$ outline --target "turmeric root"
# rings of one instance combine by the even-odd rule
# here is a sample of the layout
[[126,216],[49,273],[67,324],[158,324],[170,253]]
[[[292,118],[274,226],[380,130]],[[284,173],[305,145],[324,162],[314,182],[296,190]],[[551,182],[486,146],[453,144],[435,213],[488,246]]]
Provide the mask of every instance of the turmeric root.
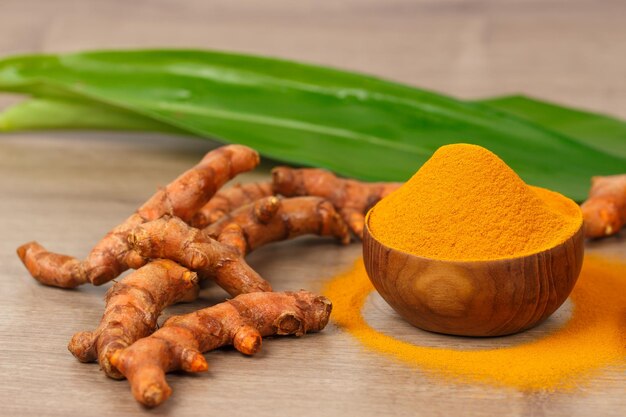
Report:
[[[50,252],[36,242],[30,242],[17,249],[18,255],[32,276],[44,285],[71,288],[88,282],[97,285],[110,281],[130,267],[138,270],[118,282],[107,292],[105,311],[96,330],[76,333],[67,347],[82,362],[98,361],[107,375],[113,378],[128,377],[135,398],[147,406],[158,405],[169,397],[171,390],[165,379],[165,373],[177,369],[195,372],[207,370],[207,363],[201,353],[228,344],[245,354],[252,355],[260,349],[263,335],[301,334],[322,330],[328,322],[331,306],[327,299],[304,291],[293,293],[271,293],[271,286],[248,265],[244,258],[247,253],[270,242],[292,238],[306,234],[335,237],[347,244],[350,239],[348,226],[343,218],[351,219],[356,208],[347,198],[335,198],[335,204],[343,209],[341,215],[332,203],[318,196],[309,196],[285,199],[273,196],[275,183],[262,183],[236,186],[218,193],[222,185],[239,173],[254,168],[259,162],[258,153],[246,147],[232,144],[209,153],[194,167],[155,194],[132,215],[108,233],[93,249],[85,260]],[[166,321],[164,327],[149,336],[156,329],[158,316],[169,304],[196,299],[198,293],[199,279],[210,278],[236,298],[221,304]],[[339,186],[354,191],[356,185],[332,176],[337,182],[326,187]],[[384,194],[384,188],[362,185],[362,189],[374,194]],[[201,231],[188,224],[210,225]],[[358,210],[366,211],[366,204],[357,203]]]
[[267,243],[288,239],[307,234],[317,234],[323,236],[333,236],[346,243],[349,238],[347,227],[341,218],[330,203],[318,197],[304,197],[288,199],[282,199],[272,196],[260,200],[250,205],[239,208],[208,228],[201,230],[189,226],[178,218],[163,218],[142,224],[129,235],[130,246],[141,256],[147,258],[164,258],[171,259],[199,273],[202,278],[211,278],[231,295],[261,291],[271,291],[271,286],[246,263],[242,256]]
[[155,260],[140,268],[111,287],[106,296],[106,308],[99,326],[96,330],[76,333],[68,345],[70,352],[82,362],[93,362],[97,358],[101,367],[108,376],[119,379],[124,377],[110,364],[110,357],[116,351],[129,346],[135,341],[152,333],[156,327],[158,317],[165,307],[181,301],[193,301],[198,295],[198,278],[196,274],[170,260]]
[[399,187],[401,183],[368,183],[355,180],[339,178],[332,173],[322,169],[294,169],[286,167],[277,167],[272,170],[274,192],[288,197],[297,196],[317,196],[329,200],[339,212],[352,231],[357,237],[363,238],[364,219],[366,212],[380,200]]
[[234,223],[240,226],[242,243],[238,247],[242,248],[241,253],[246,254],[259,247],[272,242],[290,239],[307,234],[316,234],[320,236],[333,236],[345,244],[349,243],[350,238],[347,226],[330,202],[320,197],[305,197],[283,198],[273,196],[264,198],[225,215],[217,222],[204,229],[203,233],[217,239],[224,240],[223,233],[227,226]]
[[170,259],[186,267],[199,273],[201,279],[211,278],[231,295],[237,295],[241,293],[271,291],[271,285],[257,274],[245,261],[237,248],[221,243],[175,217],[165,217],[144,223],[129,234],[129,245],[137,254],[145,259],[164,258]]
[[324,328],[328,321],[332,306],[327,298],[304,291],[299,292],[243,294],[229,301],[185,315],[172,317],[166,321],[162,327],[149,337],[139,340],[126,349],[116,351],[111,358],[111,362],[129,381],[135,399],[146,406],[151,407],[159,405],[169,397],[172,391],[165,379],[165,373],[177,370],[183,370],[187,372],[202,372],[208,370],[208,365],[202,353],[230,344],[243,354],[252,355],[260,350],[263,336],[276,335],[292,335],[301,336],[308,332],[317,332]]
[[593,177],[588,200],[581,205],[585,224],[585,233],[588,238],[596,238],[616,234],[626,223],[626,174],[621,175],[605,176]]
[[156,219],[166,214],[177,216],[186,221],[190,221],[192,217],[213,195],[223,184],[239,173],[253,169],[259,163],[259,155],[252,149],[239,145],[228,145],[210,152],[195,166],[184,173],[171,183],[157,192],[131,216],[108,233],[93,249],[87,258],[81,261],[69,256],[49,252],[35,242],[25,244],[18,248],[17,253],[33,277],[45,285],[70,288],[89,282],[95,285],[100,285],[111,280],[129,268],[137,268],[143,265],[144,259],[129,251],[127,241],[127,234],[137,226],[147,221]]
[[193,217],[190,224],[197,228],[203,228],[219,220],[221,217],[235,209],[253,202],[259,199],[273,195],[272,182],[256,182],[245,184],[237,184],[232,187],[221,190],[215,194],[211,200],[201,208]]

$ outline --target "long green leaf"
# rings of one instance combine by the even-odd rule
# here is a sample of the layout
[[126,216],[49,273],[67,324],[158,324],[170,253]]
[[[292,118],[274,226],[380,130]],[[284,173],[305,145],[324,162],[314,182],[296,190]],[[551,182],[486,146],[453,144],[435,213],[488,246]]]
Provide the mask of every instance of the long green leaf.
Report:
[[[0,113],[0,131],[74,129],[117,130],[159,132],[184,134],[185,131],[147,117],[122,109],[92,101],[58,97],[37,97],[20,102]],[[525,118],[547,129],[562,133],[591,147],[626,158],[626,122],[609,116],[568,107],[520,95],[482,99],[478,103]]]
[[[0,113],[0,131],[40,130],[59,129],[132,130],[174,133],[184,133],[184,131],[171,126],[126,110],[92,101],[57,97],[36,97],[21,102]],[[609,116],[564,106],[520,95],[484,99],[476,102],[527,119],[545,128],[559,132],[577,140],[591,147],[626,158],[626,122]]]
[[626,122],[606,115],[576,109],[520,95],[515,95],[481,100],[480,103],[499,110],[504,111],[575,139],[589,146],[626,159]]
[[0,113],[0,131],[72,129],[91,129],[158,132],[173,133],[185,133],[179,129],[146,117],[101,103],[57,97],[37,97],[17,103]]
[[446,143],[465,142],[480,144],[496,152],[528,182],[558,190],[576,199],[584,199],[590,176],[620,172],[626,168],[626,160],[583,145],[568,137],[481,104],[463,102],[449,97],[358,74],[273,59],[215,52],[158,50],[153,51],[95,52],[78,54],[19,57],[0,61],[0,89],[38,95],[61,95],[102,103],[164,123],[194,134],[252,146],[269,156],[289,162],[326,167],[343,174],[373,180],[403,180],[412,174],[436,148]]

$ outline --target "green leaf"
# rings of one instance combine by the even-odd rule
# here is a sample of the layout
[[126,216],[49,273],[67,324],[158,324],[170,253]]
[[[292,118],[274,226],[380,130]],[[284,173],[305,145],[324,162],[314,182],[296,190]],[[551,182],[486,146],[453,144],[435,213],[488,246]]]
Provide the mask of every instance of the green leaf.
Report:
[[[184,131],[143,116],[111,106],[92,101],[57,97],[36,97],[17,104],[0,113],[0,131],[67,129],[87,129],[141,131],[176,133],[180,134]],[[528,120],[545,128],[562,133],[591,147],[626,158],[626,122],[609,116],[568,107],[520,95],[484,99],[477,102],[501,111],[510,113]]]
[[184,133],[183,131],[151,119],[104,104],[74,99],[54,97],[37,97],[17,103],[0,113],[0,131],[72,129],[91,129],[162,132],[171,133]]
[[606,115],[576,109],[520,95],[483,99],[479,103],[514,115],[575,139],[584,144],[610,154],[626,158],[626,122]]
[[371,180],[406,180],[441,145],[458,142],[475,143],[489,148],[501,157],[529,183],[555,189],[579,200],[585,197],[590,176],[615,173],[626,170],[626,160],[587,146],[567,136],[482,104],[465,102],[442,95],[363,75],[275,59],[207,51],[175,50],[93,52],[76,54],[17,57],[0,61],[0,90],[77,99],[103,104],[156,121],[199,136],[246,144],[273,158],[294,163],[329,168],[341,174]]

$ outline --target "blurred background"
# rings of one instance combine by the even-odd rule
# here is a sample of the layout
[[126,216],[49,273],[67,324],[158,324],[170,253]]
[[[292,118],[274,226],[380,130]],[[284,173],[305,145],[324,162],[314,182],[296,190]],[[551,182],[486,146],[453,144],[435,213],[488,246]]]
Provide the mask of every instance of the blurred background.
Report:
[[47,51],[62,52],[97,48],[164,47],[212,48],[263,54],[362,71],[465,98],[520,92],[626,118],[626,0],[263,0],[2,0],[0,18],[0,55]]

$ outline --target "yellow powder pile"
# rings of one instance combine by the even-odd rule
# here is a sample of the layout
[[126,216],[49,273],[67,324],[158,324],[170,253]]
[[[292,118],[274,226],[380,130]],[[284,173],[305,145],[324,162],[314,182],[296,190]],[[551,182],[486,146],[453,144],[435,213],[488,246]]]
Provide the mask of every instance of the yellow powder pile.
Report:
[[582,221],[581,212],[575,203],[560,194],[539,188],[529,186],[495,154],[479,146],[466,144],[457,144],[441,147],[406,184],[379,202],[370,212],[368,224],[373,236],[385,245],[416,255],[438,259],[471,260],[494,259],[527,255],[551,248],[563,242],[577,231]]
[[586,256],[581,274],[571,296],[573,311],[571,318],[563,327],[535,341],[510,347],[484,350],[460,350],[414,345],[380,332],[368,325],[361,312],[367,297],[373,289],[361,259],[357,262],[353,270],[335,278],[327,284],[324,294],[332,300],[334,306],[332,319],[342,328],[351,334],[366,347],[396,359],[418,367],[432,374],[464,381],[476,381],[526,390],[547,390],[572,388],[606,366],[624,367],[626,354],[626,265]]

